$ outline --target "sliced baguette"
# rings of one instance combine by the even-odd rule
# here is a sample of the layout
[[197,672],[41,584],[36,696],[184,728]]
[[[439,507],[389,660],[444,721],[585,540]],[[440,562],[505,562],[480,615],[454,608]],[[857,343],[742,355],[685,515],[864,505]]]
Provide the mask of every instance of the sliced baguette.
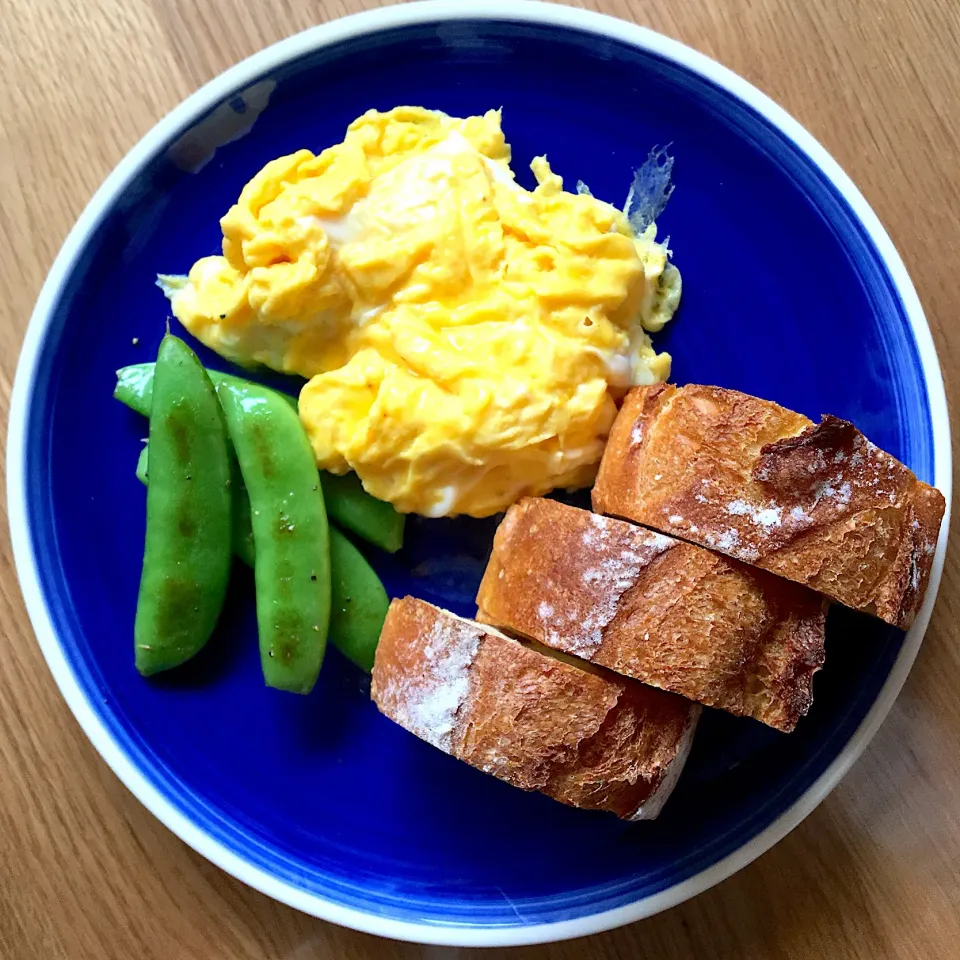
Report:
[[905,629],[913,622],[926,591],[945,504],[942,493],[917,479],[908,468],[870,442],[848,422],[825,415],[819,424],[768,401],[718,387],[658,385],[631,390],[612,429],[593,492],[594,509],[709,547],[812,588],[841,603]]
[[656,817],[674,787],[689,753],[700,706],[602,670],[582,669],[565,659],[554,659],[495,630],[458,617],[425,602],[409,597],[391,603],[376,654],[371,695],[382,713],[430,744],[524,790],[538,790],[574,807],[607,810],[631,821]]
[[807,589],[696,546],[619,521],[549,500],[525,498],[509,509],[496,534],[492,553],[478,592],[478,618],[646,683],[740,716],[748,716],[789,733],[812,703],[812,678],[824,661],[824,603],[820,596]]

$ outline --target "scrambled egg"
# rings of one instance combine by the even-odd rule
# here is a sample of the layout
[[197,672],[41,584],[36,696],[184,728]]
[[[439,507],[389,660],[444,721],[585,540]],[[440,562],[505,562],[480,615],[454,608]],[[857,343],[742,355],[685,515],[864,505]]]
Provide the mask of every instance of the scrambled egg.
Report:
[[227,359],[309,377],[300,396],[300,414],[321,468],[340,473],[355,469],[367,491],[405,511],[431,516],[493,514],[524,496],[591,484],[623,389],[668,377],[671,357],[654,352],[648,335],[670,319],[680,297],[680,278],[651,227],[636,237],[623,213],[585,192],[568,193],[543,156],[531,163],[538,185],[531,193],[515,183],[498,110],[463,120],[420,108],[402,107],[386,113],[370,111],[351,124],[343,142],[315,155],[305,149],[270,162],[245,186],[238,201],[222,219],[223,255],[200,259],[185,277],[160,277],[176,317],[199,339]]

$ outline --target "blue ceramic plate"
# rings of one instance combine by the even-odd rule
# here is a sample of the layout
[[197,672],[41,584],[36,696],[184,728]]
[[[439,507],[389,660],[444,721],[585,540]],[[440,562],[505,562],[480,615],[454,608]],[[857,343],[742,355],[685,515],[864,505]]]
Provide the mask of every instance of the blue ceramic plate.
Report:
[[[756,857],[807,815],[850,766],[887,712],[915,656],[934,600],[945,544],[939,544],[928,601],[909,635],[839,610],[830,615],[827,668],[816,679],[814,709],[791,736],[708,711],[680,786],[659,821],[632,826],[513,789],[438,752],[378,715],[359,674],[332,652],[316,693],[304,699],[265,689],[258,664],[251,580],[238,570],[223,625],[205,653],[174,675],[146,683],[133,669],[131,636],[144,532],[144,493],[132,472],[146,424],[110,398],[117,367],[153,357],[168,313],[153,278],[219,250],[218,221],[251,175],[268,159],[304,146],[316,150],[341,139],[347,122],[368,109],[413,103],[464,116],[500,106],[522,182],[531,157],[544,152],[569,184],[583,178],[600,198],[621,203],[633,171],[654,144],[672,143],[676,191],[660,221],[685,278],[682,310],[656,342],[674,355],[676,380],[721,384],[769,398],[813,416],[827,411],[848,418],[949,496],[951,459],[946,405],[934,347],[914,290],[889,239],[855,187],[805,131],[754,88],[698,53],[637,27],[581,11],[537,3],[409,4],[322,26],[265,50],[211,82],[160,123],[127,157],[97,193],[64,245],[37,304],[18,369],[9,432],[9,509],[18,570],[37,637],[64,696],[92,741],[129,788],[179,836],[224,869],[277,899],[336,922],[393,937],[466,945],[523,943],[586,934],[653,913],[708,887]],[[407,546],[393,559],[369,552],[392,595],[412,593],[468,614],[493,530],[491,521],[412,521]]]

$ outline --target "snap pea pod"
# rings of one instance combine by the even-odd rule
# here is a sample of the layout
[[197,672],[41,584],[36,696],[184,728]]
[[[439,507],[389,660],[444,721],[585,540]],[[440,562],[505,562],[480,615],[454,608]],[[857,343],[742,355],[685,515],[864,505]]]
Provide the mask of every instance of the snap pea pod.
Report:
[[148,445],[144,445],[138,457],[136,468],[136,475],[138,480],[146,486],[148,482]]
[[[389,599],[381,581],[364,556],[345,535],[334,527],[330,527],[331,589],[331,607],[329,640],[338,650],[364,671],[371,672],[376,648],[389,604]],[[236,497],[240,487],[239,478],[234,486],[233,515],[233,549],[236,556],[249,567],[255,568],[255,551],[248,496]],[[147,483],[145,446],[138,461],[137,476],[143,484]],[[236,464],[236,457],[231,457],[232,464]]]
[[[381,581],[364,556],[350,540],[334,526],[329,527],[329,539],[331,582],[331,607],[328,639],[342,654],[367,673],[372,672],[374,656],[389,604],[389,599]],[[245,564],[255,569],[256,563],[255,543],[251,523],[250,502],[247,496],[234,499],[234,553]]]
[[402,547],[404,534],[405,516],[397,512],[389,503],[374,498],[365,491],[359,478],[355,473],[337,475],[322,471],[320,476],[329,515],[341,526],[366,541],[390,553],[394,553]]
[[[233,553],[252,568],[254,564],[254,550],[249,501],[232,446],[229,449],[231,498],[231,539]],[[136,477],[143,485],[148,485],[149,445],[145,445],[139,455],[136,467]]]
[[[320,472],[327,513],[336,523],[370,543],[392,553],[402,546],[405,522],[404,515],[397,513],[390,504],[376,499],[365,492],[359,479],[354,473],[341,476]],[[154,365],[150,363],[139,363],[122,368],[118,371],[114,397],[136,412],[149,416],[153,389]],[[225,382],[248,385],[252,382],[210,369],[208,373],[214,384]],[[276,393],[297,410],[296,399],[280,392]]]
[[255,554],[254,536],[252,526],[250,501],[234,449],[231,445],[230,456],[232,495],[231,503],[232,523],[232,543],[233,553],[246,565],[253,569]]
[[117,371],[117,381],[113,396],[130,408],[144,416],[149,417],[151,412],[155,367],[154,362],[146,362],[126,366]]
[[222,413],[212,385],[197,357],[184,342],[168,334],[162,341],[158,355],[155,394],[150,416],[151,478],[147,495],[147,522],[143,566],[134,631],[136,668],[146,676],[178,665],[195,655],[205,645],[215,626],[226,595],[230,566],[231,508],[228,443]]
[[389,604],[389,599],[382,583],[363,555],[345,535],[331,527],[330,534],[332,604],[331,608],[330,637],[337,649],[361,669],[368,673],[372,671],[375,653]]
[[255,572],[258,627],[263,675],[268,686],[305,694],[314,687],[324,655],[330,617],[331,587],[329,529],[313,453],[295,410],[281,395],[263,386],[221,378],[216,389],[249,496],[256,557]]
[[[155,374],[155,363],[145,362],[126,366],[117,371],[117,382],[113,394],[115,398],[134,411],[149,417],[151,409]],[[214,370],[207,370],[208,375],[215,386],[222,381],[233,382],[246,385],[259,386],[250,381]],[[296,410],[297,404],[296,399],[279,391],[272,391]]]

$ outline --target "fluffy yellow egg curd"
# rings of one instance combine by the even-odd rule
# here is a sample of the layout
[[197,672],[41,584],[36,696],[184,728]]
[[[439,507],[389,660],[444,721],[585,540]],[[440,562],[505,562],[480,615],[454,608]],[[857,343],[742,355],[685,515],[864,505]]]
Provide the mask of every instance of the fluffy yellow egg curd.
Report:
[[401,510],[433,517],[463,514],[481,517],[503,510],[520,497],[591,484],[623,390],[668,377],[671,357],[654,352],[649,336],[671,318],[680,297],[680,278],[653,226],[636,236],[622,212],[586,193],[569,193],[542,156],[531,164],[538,185],[531,193],[515,183],[498,110],[463,120],[414,106],[369,112],[350,124],[343,142],[314,155],[305,149],[269,162],[244,188],[237,202],[222,219],[223,255],[200,259],[185,277],[160,277],[174,314],[192,334],[224,357],[246,366],[258,364],[308,378],[299,398],[300,415],[321,468],[338,473],[355,470],[368,492]]

